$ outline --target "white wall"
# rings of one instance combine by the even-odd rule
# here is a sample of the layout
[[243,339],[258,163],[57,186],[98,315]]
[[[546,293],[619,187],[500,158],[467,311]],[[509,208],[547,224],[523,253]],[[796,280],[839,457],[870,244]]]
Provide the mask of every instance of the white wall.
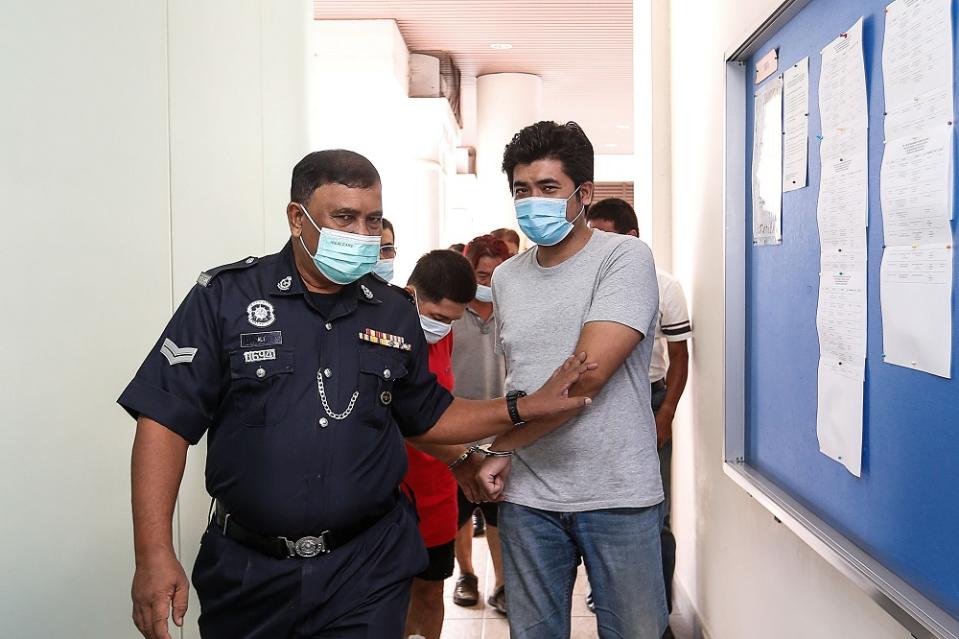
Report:
[[383,186],[384,215],[395,225],[397,250],[394,284],[404,285],[419,256],[438,246],[444,231],[447,189],[455,173],[454,149],[459,145],[459,130],[447,101],[440,98],[408,98],[409,53],[405,42],[394,20],[317,20],[310,27],[310,45],[313,57],[310,74],[310,90],[313,97],[309,118],[311,142],[314,148],[345,148],[361,153],[370,159],[379,171]]
[[779,0],[671,0],[672,184],[672,267],[690,298],[695,335],[692,350],[690,382],[675,423],[674,526],[678,542],[677,575],[679,588],[688,595],[713,639],[860,639],[909,638],[909,634],[732,482],[722,473],[723,397],[723,247],[722,120],[724,51],[747,35],[747,29],[778,6]]
[[[5,79],[0,111],[0,204],[3,226],[0,263],[6,299],[0,398],[4,410],[0,449],[2,521],[0,611],[5,637],[134,637],[129,592],[133,564],[129,501],[129,459],[134,422],[114,403],[201,269],[280,247],[290,168],[306,150],[306,32],[311,6],[307,0],[283,3],[254,0],[197,3],[184,0],[148,3],[91,0],[81,3],[58,0],[41,3],[8,3],[0,28],[0,76]],[[177,531],[189,572],[209,504],[202,485],[202,447],[193,450],[181,495]],[[192,618],[184,636],[198,637]]]

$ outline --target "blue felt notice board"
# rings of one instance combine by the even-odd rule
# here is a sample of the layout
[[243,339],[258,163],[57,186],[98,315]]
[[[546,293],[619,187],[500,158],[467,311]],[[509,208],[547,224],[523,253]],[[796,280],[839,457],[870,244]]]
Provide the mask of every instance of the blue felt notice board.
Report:
[[[959,381],[956,296],[953,292],[952,380],[883,363],[879,279],[883,232],[879,193],[880,166],[883,150],[883,86],[881,59],[886,2],[874,0],[813,0],[763,41],[746,63],[745,217],[742,221],[745,257],[744,460],[751,466],[951,616],[959,620]],[[820,256],[816,212],[820,172],[818,91],[822,49],[863,16],[863,40],[869,110],[868,347],[864,401],[862,478],[853,477],[842,465],[819,453],[816,430],[818,342],[816,323]],[[809,186],[783,195],[781,246],[751,246],[751,162],[754,92],[807,55],[809,59]],[[762,85],[754,85],[755,63],[773,48],[778,49],[779,71]],[[953,285],[959,284],[959,272],[954,272]],[[953,5],[954,38],[956,9]]]

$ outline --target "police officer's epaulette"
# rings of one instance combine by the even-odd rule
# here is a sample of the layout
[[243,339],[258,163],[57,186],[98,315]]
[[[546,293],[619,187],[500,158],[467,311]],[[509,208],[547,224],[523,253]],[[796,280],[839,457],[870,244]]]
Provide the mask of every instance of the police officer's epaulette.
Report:
[[397,286],[393,284],[387,283],[387,284],[390,289],[399,293],[412,304],[415,306],[416,302],[413,294],[405,288]]
[[259,258],[251,256],[233,263],[220,266],[201,272],[197,279],[197,284],[203,287],[208,287],[210,284],[220,273],[233,270],[244,269],[254,265],[259,261]]

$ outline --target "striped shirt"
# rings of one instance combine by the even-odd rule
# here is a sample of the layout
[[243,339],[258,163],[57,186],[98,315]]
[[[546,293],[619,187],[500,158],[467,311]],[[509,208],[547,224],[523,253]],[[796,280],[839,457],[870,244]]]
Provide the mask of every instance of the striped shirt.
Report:
[[649,374],[650,382],[654,382],[665,378],[668,366],[666,342],[672,342],[688,340],[692,337],[692,330],[685,298],[681,285],[672,275],[664,271],[657,270],[657,278],[659,290],[659,320],[656,327],[656,335],[652,355]]

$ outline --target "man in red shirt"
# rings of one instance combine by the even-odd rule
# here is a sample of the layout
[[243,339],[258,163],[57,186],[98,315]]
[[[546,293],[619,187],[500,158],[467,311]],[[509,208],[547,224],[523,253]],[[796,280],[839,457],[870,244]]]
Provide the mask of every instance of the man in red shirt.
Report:
[[[409,468],[403,484],[414,500],[419,518],[419,529],[429,553],[429,567],[414,578],[405,635],[421,635],[427,639],[439,639],[444,617],[443,582],[452,575],[454,566],[454,545],[457,529],[457,482],[447,464],[407,444]],[[454,381],[451,358],[453,343],[451,324],[462,317],[468,303],[475,297],[476,279],[472,266],[463,256],[448,250],[435,250],[419,258],[406,287],[416,298],[422,328],[429,346],[429,368],[442,386],[452,391]]]

